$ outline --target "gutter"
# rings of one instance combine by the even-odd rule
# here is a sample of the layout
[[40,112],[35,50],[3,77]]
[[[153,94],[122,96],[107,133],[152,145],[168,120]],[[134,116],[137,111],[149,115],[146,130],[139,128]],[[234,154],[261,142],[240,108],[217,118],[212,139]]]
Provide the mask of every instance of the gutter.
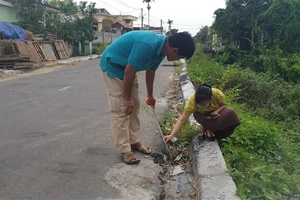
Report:
[[[221,200],[241,200],[236,194],[237,188],[231,176],[227,172],[226,162],[225,161],[217,141],[216,140],[212,142],[206,140],[199,143],[196,136],[192,142],[192,148],[194,155],[193,164],[193,168],[194,174],[197,180],[197,186],[200,191],[201,200],[212,200],[216,199]],[[190,79],[187,74],[185,59],[181,59],[180,61],[182,64],[182,72],[179,76],[180,81],[181,89],[183,93],[184,103],[185,103],[191,94],[195,93],[194,87]],[[197,123],[192,116],[189,121],[192,123]]]

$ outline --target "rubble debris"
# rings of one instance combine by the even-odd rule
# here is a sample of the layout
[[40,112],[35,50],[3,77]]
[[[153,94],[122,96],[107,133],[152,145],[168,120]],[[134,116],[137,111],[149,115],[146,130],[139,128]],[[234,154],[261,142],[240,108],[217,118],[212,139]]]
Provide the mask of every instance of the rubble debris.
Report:
[[30,41],[26,42],[18,40],[0,40],[0,68],[7,69],[20,69],[29,68],[35,65],[45,61],[51,61],[56,60],[65,59],[70,57],[68,50],[63,40],[49,41]]

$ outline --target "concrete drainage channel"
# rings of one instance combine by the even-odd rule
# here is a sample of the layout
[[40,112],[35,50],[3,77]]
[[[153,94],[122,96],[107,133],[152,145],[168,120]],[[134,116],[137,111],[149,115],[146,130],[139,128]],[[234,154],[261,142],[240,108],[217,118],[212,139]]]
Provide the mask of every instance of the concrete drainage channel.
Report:
[[163,171],[162,176],[158,177],[164,185],[164,190],[161,195],[161,199],[184,199],[186,200],[199,199],[199,193],[196,186],[196,182],[193,175],[192,162],[191,153],[189,149],[185,149],[178,154],[178,150],[173,146],[171,146],[168,151],[168,153],[164,154],[158,152],[151,155],[154,159],[154,162],[158,164],[162,167]]
[[[193,171],[195,176],[198,181],[197,186],[200,190],[200,195],[202,200],[209,200],[213,199],[224,200],[230,199],[231,200],[237,200],[241,199],[236,195],[236,187],[231,176],[227,172],[226,164],[219,146],[217,141],[211,142],[206,141],[199,143],[195,138],[192,143],[193,149]],[[183,95],[184,103],[189,97],[189,96],[195,92],[194,86],[187,75],[185,61],[181,59],[182,65],[182,72],[179,77],[181,88]],[[197,123],[191,117],[190,119],[190,123]]]
[[[225,200],[229,199],[233,200],[237,200],[241,199],[236,194],[236,187],[231,177],[227,172],[226,164],[217,141],[212,142],[206,141],[199,143],[196,136],[188,147],[180,151],[174,146],[170,147],[168,152],[166,155],[159,153],[153,155],[154,161],[162,166],[164,173],[160,179],[164,184],[164,190],[160,196],[160,199],[196,199],[209,200],[214,199]],[[194,87],[187,75],[185,63],[183,60],[182,72],[179,77],[180,89],[182,91],[175,93],[175,98],[181,98],[182,103],[186,101],[195,91]],[[190,118],[190,123],[197,123],[192,119]]]
[[[200,199],[199,194],[198,184],[193,173],[193,150],[192,145],[186,144],[177,146],[172,143],[168,143],[166,148],[161,152],[153,152],[151,155],[153,161],[161,167],[162,171],[159,177],[163,188],[159,199],[180,199],[189,200]],[[157,104],[165,108],[168,107],[168,108],[163,115],[163,117],[160,117],[161,128],[165,127],[164,128],[166,132],[170,132],[172,125],[170,121],[171,118],[178,117],[178,113],[177,109],[178,105],[182,104],[183,98],[182,94],[178,80],[177,80],[169,90],[166,95],[164,99],[158,99]],[[150,113],[148,110],[146,113]],[[172,138],[176,140],[176,137]]]
[[121,200],[141,199],[154,200],[164,200],[179,199],[190,200],[198,199],[197,196],[198,192],[196,188],[192,172],[191,153],[189,149],[186,149],[180,153],[174,148],[170,147],[168,155],[163,152],[154,152],[149,156],[144,156],[144,159],[137,165],[127,165],[122,162],[115,165],[109,170],[105,176],[105,180],[112,186],[120,191]]

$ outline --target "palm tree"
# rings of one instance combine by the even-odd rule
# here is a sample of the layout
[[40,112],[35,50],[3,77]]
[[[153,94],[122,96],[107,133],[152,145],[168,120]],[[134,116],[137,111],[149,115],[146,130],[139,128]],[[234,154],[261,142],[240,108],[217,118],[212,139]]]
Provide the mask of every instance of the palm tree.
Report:
[[150,11],[151,7],[149,3],[152,1],[154,2],[154,0],[143,0],[143,4],[145,1],[147,3],[148,15],[148,25],[150,29]]
[[169,25],[169,30],[171,30],[171,27],[173,23],[173,20],[168,19],[167,25],[168,23]]
[[168,19],[167,25],[168,24],[169,24],[169,28],[168,26],[169,31],[168,31],[167,35],[170,35],[168,36],[172,35],[172,30],[171,32],[172,28],[173,20]]

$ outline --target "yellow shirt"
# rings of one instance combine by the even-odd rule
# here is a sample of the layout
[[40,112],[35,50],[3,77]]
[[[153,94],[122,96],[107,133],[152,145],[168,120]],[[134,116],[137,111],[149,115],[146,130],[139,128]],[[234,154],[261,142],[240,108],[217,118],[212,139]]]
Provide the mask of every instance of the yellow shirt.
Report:
[[212,88],[212,97],[209,106],[205,108],[201,108],[197,107],[195,99],[195,94],[191,95],[187,101],[184,108],[184,113],[188,115],[190,115],[195,112],[205,113],[212,112],[219,108],[222,105],[226,104],[225,97],[225,96],[222,91],[219,90],[215,88]]

